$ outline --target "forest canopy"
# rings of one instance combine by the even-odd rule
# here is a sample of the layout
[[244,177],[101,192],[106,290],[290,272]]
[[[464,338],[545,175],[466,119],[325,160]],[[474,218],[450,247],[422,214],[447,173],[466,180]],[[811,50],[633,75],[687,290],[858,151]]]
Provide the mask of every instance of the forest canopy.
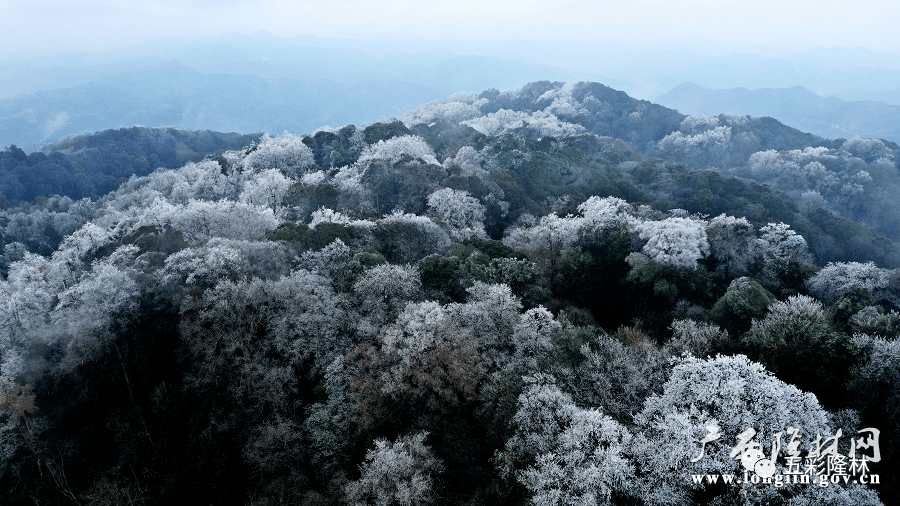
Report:
[[[890,504],[900,498],[897,409],[900,404],[900,262],[888,193],[897,183],[897,145],[875,139],[827,140],[798,132],[766,118],[686,116],[595,83],[538,83],[515,90],[454,97],[420,107],[397,120],[296,134],[254,136],[236,149],[209,140],[175,168],[136,171],[111,191],[74,195],[51,189],[39,199],[10,193],[0,216],[0,495],[5,503],[151,504],[179,502],[234,504]],[[835,437],[835,452],[867,461],[880,484],[714,483],[693,477],[758,472],[730,450],[751,428],[779,476],[789,471],[784,458],[801,454],[817,461],[822,438]],[[24,168],[42,156],[61,167],[93,141],[88,137],[49,155],[7,149],[1,156]],[[873,427],[881,431],[878,461],[869,447],[850,445]],[[768,448],[792,427],[796,445]],[[119,178],[98,162],[95,174]],[[5,182],[20,173],[0,167]]]

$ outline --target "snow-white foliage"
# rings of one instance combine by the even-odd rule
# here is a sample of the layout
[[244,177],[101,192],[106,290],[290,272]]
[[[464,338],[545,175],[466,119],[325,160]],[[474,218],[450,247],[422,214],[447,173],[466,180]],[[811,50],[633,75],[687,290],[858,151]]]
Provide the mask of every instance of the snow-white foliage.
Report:
[[454,166],[458,166],[461,170],[461,175],[467,177],[475,176],[481,178],[487,177],[488,171],[483,167],[488,163],[490,156],[483,151],[477,151],[473,146],[463,146],[456,152],[454,156],[445,159],[443,166],[448,169]]
[[629,489],[629,480],[633,479],[634,466],[626,456],[627,448],[631,440],[631,435],[626,428],[596,408],[588,409],[575,409],[567,426],[557,435],[552,451],[538,455],[536,464],[524,470],[518,479],[532,495],[531,503],[537,506],[595,506],[612,504],[611,498],[613,491],[624,491]]
[[345,266],[352,256],[352,250],[340,238],[336,238],[318,251],[310,250],[305,251],[301,256],[299,262],[300,267],[320,274],[332,280],[335,286],[340,286],[343,282],[348,280],[349,274],[346,270]]
[[0,233],[3,237],[5,243],[16,242],[31,244],[46,252],[52,249],[48,235],[66,236],[81,226],[93,216],[93,211],[86,209],[79,211],[55,211],[44,208],[28,212],[24,210],[13,212],[0,211]]
[[872,161],[880,159],[885,159],[889,161],[893,161],[894,153],[881,139],[857,137],[846,140],[843,144],[841,148],[854,156],[868,161]]
[[480,107],[489,101],[485,98],[480,98],[473,94],[458,93],[445,100],[431,102],[409,112],[400,119],[408,128],[418,124],[431,124],[437,121],[447,121],[458,123],[481,115]]
[[457,241],[463,241],[475,238],[487,238],[484,227],[485,207],[475,198],[465,191],[455,190],[448,188],[442,188],[429,195],[427,203],[430,215],[448,227],[451,237]]
[[709,254],[709,246],[704,223],[690,218],[673,217],[660,221],[650,221],[637,224],[641,239],[648,240],[641,250],[658,264],[673,267],[696,269],[697,261]]
[[287,176],[295,178],[304,174],[306,170],[314,165],[314,155],[310,148],[302,142],[303,136],[286,133],[280,136],[275,137],[265,134],[251,153],[244,158],[243,165],[245,170],[258,171],[269,169],[275,169]]
[[808,213],[821,208],[825,207],[827,203],[823,195],[818,190],[806,190],[800,194],[799,203],[802,210]]
[[167,257],[163,268],[156,273],[163,285],[180,284],[205,287],[212,286],[221,279],[238,279],[241,275],[248,274],[264,278],[274,278],[286,274],[285,269],[290,263],[291,254],[285,246],[271,241],[250,241],[215,238],[200,246],[186,248]]
[[755,333],[760,332],[768,334],[788,335],[803,332],[813,325],[820,325],[824,322],[828,322],[829,318],[823,304],[814,298],[804,295],[794,295],[783,301],[777,301],[770,305],[766,316],[760,320],[754,320],[751,331]]
[[715,116],[709,117],[705,115],[702,115],[698,117],[689,115],[682,120],[679,129],[680,132],[691,135],[704,132],[708,130],[713,129],[720,126],[719,118]]
[[666,343],[665,348],[668,353],[673,356],[679,356],[686,352],[701,358],[709,355],[711,351],[720,347],[727,342],[729,338],[728,333],[715,325],[696,321],[691,319],[674,320],[670,326],[672,333],[672,338]]
[[[894,336],[887,338],[862,334],[856,334],[853,338],[853,344],[862,352],[866,358],[860,361],[850,372],[851,382],[851,391],[863,394],[862,404],[877,404],[876,410],[885,413],[887,417],[895,426],[900,420],[900,340]],[[878,395],[872,395],[872,391],[878,391]]]
[[353,287],[359,309],[364,318],[359,322],[360,331],[374,335],[389,321],[393,321],[409,301],[416,301],[421,297],[422,289],[419,273],[416,267],[407,265],[380,264],[370,269],[360,276]]
[[728,216],[723,214],[711,219],[706,226],[706,233],[710,248],[710,255],[719,262],[717,273],[724,278],[746,275],[755,254],[755,232],[753,227],[747,219]]
[[317,171],[309,172],[300,177],[299,181],[306,185],[313,186],[319,185],[325,182],[327,175],[324,171],[321,170]]
[[646,397],[652,393],[658,393],[661,389],[669,369],[669,355],[658,347],[646,336],[637,335],[626,344],[621,338],[602,333],[583,345],[580,350],[583,360],[572,372],[568,383],[581,400],[589,405],[602,406],[605,412],[621,420],[627,420],[640,410]]
[[295,369],[310,357],[323,369],[347,344],[339,341],[338,327],[343,320],[341,309],[327,279],[304,270],[299,270],[276,280],[255,279],[237,281],[223,280],[204,292],[201,299],[184,298],[181,305],[181,336],[198,365],[190,381],[198,385],[225,384],[229,392],[240,405],[289,413],[292,408],[287,402],[298,381]]
[[762,235],[757,241],[766,263],[785,264],[792,261],[803,262],[810,262],[810,257],[806,240],[801,236],[790,229],[790,225],[783,223],[770,223],[760,229]]
[[346,503],[352,506],[412,506],[429,504],[437,498],[433,489],[434,480],[433,475],[440,472],[444,466],[425,443],[426,431],[420,433],[402,436],[393,443],[385,439],[375,439],[374,448],[367,451],[365,462],[359,466],[360,478],[347,484],[344,488]]
[[581,213],[584,219],[583,226],[589,230],[606,230],[637,222],[632,214],[632,209],[630,204],[623,200],[613,196],[602,198],[593,196],[578,206],[577,210]]
[[684,133],[680,131],[676,131],[667,135],[657,143],[657,149],[665,156],[678,160],[683,160],[699,164],[705,164],[723,154],[731,142],[732,136],[732,130],[730,126],[717,126],[713,128],[695,133]]
[[[420,384],[433,382],[431,388],[443,382],[452,389],[463,385],[468,378],[478,373],[477,356],[467,328],[454,325],[454,320],[446,308],[433,300],[419,303],[409,303],[397,317],[396,321],[384,329],[380,336],[381,352],[390,365],[381,374],[381,392],[390,395],[397,394],[412,383],[421,388]],[[447,371],[440,370],[436,362],[437,357],[452,361],[447,366]],[[423,372],[433,377],[425,381],[417,377]]]
[[364,147],[356,164],[363,165],[367,162],[376,161],[384,161],[391,164],[397,162],[405,155],[415,159],[420,159],[426,163],[440,165],[435,156],[434,152],[423,138],[413,135],[405,135],[379,141],[377,143]]
[[89,221],[84,225],[63,240],[51,257],[57,262],[66,264],[66,268],[73,270],[72,275],[77,274],[80,262],[90,262],[97,253],[99,249],[110,244],[118,238],[110,228],[103,228]]
[[210,200],[217,200],[225,198],[235,198],[237,194],[238,182],[235,175],[224,175],[221,166],[213,160],[204,160],[199,162],[191,162],[178,169],[170,170],[160,169],[144,177],[133,176],[118,190],[105,197],[106,207],[123,211],[133,208],[145,208],[155,199],[162,197],[174,204],[187,204],[191,199]]
[[113,264],[117,255],[132,255],[139,249],[133,246],[123,246],[108,258],[94,264],[91,272],[86,274],[80,281],[57,295],[58,303],[50,314],[50,321],[60,328],[64,328],[70,339],[66,344],[66,358],[63,365],[74,365],[91,358],[99,351],[104,339],[108,337],[112,325],[116,322],[127,321],[128,317],[133,315],[138,306],[139,288],[131,273]]
[[271,208],[227,200],[211,201],[191,200],[185,205],[173,205],[158,201],[155,206],[150,208],[142,220],[142,224],[153,225],[169,225],[182,232],[188,241],[203,241],[215,237],[235,239],[255,240],[262,239],[266,232],[277,227],[278,222]]
[[338,168],[331,180],[327,182],[336,189],[341,196],[342,207],[346,210],[374,210],[372,190],[363,184],[363,177],[366,172],[366,164],[355,163],[351,165]]
[[582,104],[578,102],[573,95],[575,84],[567,83],[558,88],[549,90],[535,100],[536,104],[550,99],[552,103],[543,110],[555,115],[560,118],[572,119],[589,114],[588,109]]
[[525,373],[533,374],[539,371],[539,360],[548,355],[554,346],[552,340],[556,332],[560,329],[561,325],[548,310],[540,306],[528,310],[520,316],[520,322],[515,326],[513,335],[514,353],[514,363],[517,369]]
[[830,505],[863,506],[884,506],[876,490],[857,484],[852,484],[845,486],[806,486],[799,488],[796,492],[785,504],[789,506],[811,506]]
[[521,301],[512,292],[509,286],[504,284],[488,284],[477,281],[467,289],[469,295],[466,303],[451,306],[451,313],[456,324],[469,329],[480,346],[482,358],[488,365],[506,365],[512,358],[514,347],[512,337],[515,327],[520,324]]
[[338,475],[341,464],[351,455],[352,439],[352,406],[350,398],[349,376],[343,356],[339,355],[325,368],[323,386],[328,398],[325,402],[316,403],[308,408],[309,415],[303,423],[303,427],[310,450],[310,460],[318,475],[325,479],[329,480]]
[[344,225],[349,225],[353,220],[349,217],[338,211],[323,207],[321,207],[315,211],[313,211],[309,225],[310,228],[314,228],[321,223],[332,223]]
[[612,491],[628,489],[626,478],[633,475],[633,466],[624,455],[631,437],[627,429],[596,409],[582,409],[576,406],[571,396],[561,391],[552,377],[545,375],[525,376],[526,386],[518,398],[518,409],[513,420],[514,433],[505,446],[505,451],[496,462],[502,474],[516,473],[518,480],[532,493],[531,502],[537,505],[608,504]]
[[[826,303],[831,304],[846,296],[854,289],[864,289],[874,296],[878,297],[891,296],[886,293],[892,282],[896,282],[898,271],[880,268],[872,262],[863,263],[855,262],[832,262],[807,281],[807,285],[812,295]],[[891,294],[895,299],[899,294]]]
[[271,208],[276,213],[281,210],[283,201],[293,183],[293,181],[285,177],[282,172],[276,169],[267,169],[254,174],[244,183],[243,188],[239,196],[239,201],[247,204]]
[[900,335],[900,313],[892,309],[886,312],[878,306],[866,306],[851,317],[849,322],[854,332],[886,336],[895,336]]
[[[808,443],[816,434],[829,435],[828,416],[815,397],[777,379],[758,364],[741,355],[701,359],[688,356],[677,361],[661,395],[654,395],[647,399],[644,409],[634,418],[638,428],[633,447],[634,456],[642,475],[634,480],[642,500],[651,505],[688,504],[691,496],[691,489],[705,486],[691,482],[690,474],[707,473],[742,473],[740,461],[729,456],[739,434],[752,427],[756,432],[755,441],[768,449],[777,431],[784,434],[788,427],[797,427],[801,433],[801,450],[808,451]],[[721,436],[716,440],[706,444],[703,459],[692,462],[701,452],[699,441],[709,434],[707,427],[715,427]],[[762,488],[747,483],[738,485],[751,503]],[[785,471],[779,461],[779,472]]]
[[585,130],[583,126],[560,120],[557,116],[550,112],[541,110],[531,113],[506,109],[500,110],[483,116],[462,122],[483,134],[493,136],[501,135],[507,131],[524,128],[534,131],[540,137],[549,136],[560,137],[579,134]]
[[23,379],[30,381],[56,367],[69,368],[92,358],[101,351],[110,336],[111,327],[117,322],[126,322],[136,309],[139,290],[129,267],[137,250],[135,246],[122,246],[108,256],[90,263],[88,269],[70,269],[64,255],[49,259],[26,252],[23,259],[12,264],[6,281],[0,283],[0,377],[13,381]]
[[[386,355],[393,355],[399,358],[399,367],[407,370],[420,354],[433,351],[443,337],[441,334],[450,323],[450,319],[443,307],[439,303],[432,301],[427,301],[419,303],[409,303],[399,315],[394,323],[381,334],[381,351]],[[401,376],[404,371],[390,371],[393,376]],[[391,387],[393,383],[389,382],[384,387]]]
[[859,191],[864,190],[863,186],[871,182],[871,178],[867,178],[858,170],[850,172],[833,170],[829,167],[856,166],[855,162],[863,163],[846,152],[839,152],[823,147],[808,147],[803,149],[782,151],[770,150],[756,152],[749,157],[747,164],[751,176],[772,182],[780,189],[788,192],[797,197],[804,191],[815,190],[828,199],[834,198],[844,185],[859,186]]
[[584,218],[571,216],[559,217],[554,214],[550,214],[541,218],[538,223],[530,227],[520,227],[512,228],[503,239],[503,243],[513,249],[526,253],[532,261],[547,269],[555,270],[559,267],[574,243],[578,238],[578,232],[583,224]]
[[554,378],[545,374],[524,377],[527,384],[518,398],[518,408],[513,420],[514,434],[505,444],[505,449],[512,459],[498,460],[498,465],[504,474],[516,470],[508,466],[515,466],[517,462],[527,462],[532,461],[542,454],[551,452],[561,429],[567,426],[578,409],[570,395],[564,392],[557,386]]

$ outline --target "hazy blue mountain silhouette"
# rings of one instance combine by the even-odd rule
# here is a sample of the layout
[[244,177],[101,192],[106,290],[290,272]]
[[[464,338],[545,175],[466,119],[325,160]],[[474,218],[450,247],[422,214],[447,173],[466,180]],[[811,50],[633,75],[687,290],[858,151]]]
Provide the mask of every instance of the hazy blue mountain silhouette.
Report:
[[0,145],[31,146],[68,135],[136,125],[155,127],[176,125],[187,129],[206,129],[225,132],[310,132],[324,125],[340,126],[349,122],[374,121],[384,116],[396,116],[422,103],[445,97],[454,91],[450,88],[409,83],[377,81],[344,84],[332,80],[272,78],[235,74],[205,74],[175,62],[168,62],[64,89],[60,89],[0,100]]
[[683,113],[694,115],[743,114],[759,117],[769,116],[800,130],[828,138],[876,137],[900,143],[900,106],[874,101],[845,101],[832,97],[822,97],[800,86],[790,88],[749,90],[745,88],[739,88],[720,90],[705,88],[692,83],[683,83],[655,101],[660,104],[676,109]]

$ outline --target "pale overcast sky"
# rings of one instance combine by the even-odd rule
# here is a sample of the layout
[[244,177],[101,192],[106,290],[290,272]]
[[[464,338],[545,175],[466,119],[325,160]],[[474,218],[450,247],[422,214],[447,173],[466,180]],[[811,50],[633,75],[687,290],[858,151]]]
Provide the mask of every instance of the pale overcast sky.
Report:
[[333,37],[363,37],[388,33],[401,36],[434,37],[558,39],[617,41],[632,44],[670,44],[689,39],[716,41],[730,45],[750,44],[797,49],[820,47],[861,47],[877,51],[900,51],[900,3],[895,0],[595,0],[466,0],[444,1],[386,0],[261,0],[167,0],[145,1],[109,0],[0,0],[0,45],[4,54],[23,54],[42,51],[101,49],[128,45],[162,37],[190,38],[226,32],[250,33],[264,30],[283,37],[305,34]]

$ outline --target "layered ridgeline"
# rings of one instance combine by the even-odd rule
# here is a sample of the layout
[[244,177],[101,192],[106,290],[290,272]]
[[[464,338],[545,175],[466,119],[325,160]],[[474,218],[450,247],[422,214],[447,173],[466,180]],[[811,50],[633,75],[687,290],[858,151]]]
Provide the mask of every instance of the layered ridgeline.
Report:
[[0,152],[0,208],[24,201],[30,201],[40,196],[60,195],[76,199],[101,196],[116,188],[131,176],[142,176],[160,168],[177,168],[187,163],[199,161],[216,152],[239,149],[259,139],[259,135],[243,135],[235,133],[223,133],[206,130],[192,131],[180,128],[159,128],[133,127],[66,137],[44,145],[40,150],[29,153],[14,145]]
[[[867,139],[829,141],[790,129],[772,120],[741,117],[691,118],[596,84],[534,83],[519,90],[457,96],[416,109],[398,121],[260,139],[244,148],[134,178],[97,200],[48,197],[4,209],[0,325],[0,489],[4,503],[156,504],[186,501],[221,504],[573,504],[726,504],[876,504],[896,502],[898,467],[900,272],[896,248],[889,238],[852,217],[893,233],[869,214],[853,215],[896,183],[896,145]],[[819,485],[710,484],[692,474],[745,474],[742,461],[729,456],[738,435],[753,427],[763,448],[789,427],[799,428],[803,456],[822,438],[879,428],[881,461],[868,463],[883,483],[866,488],[853,481]],[[710,426],[721,436],[697,459]],[[784,473],[784,453],[773,460]]]

